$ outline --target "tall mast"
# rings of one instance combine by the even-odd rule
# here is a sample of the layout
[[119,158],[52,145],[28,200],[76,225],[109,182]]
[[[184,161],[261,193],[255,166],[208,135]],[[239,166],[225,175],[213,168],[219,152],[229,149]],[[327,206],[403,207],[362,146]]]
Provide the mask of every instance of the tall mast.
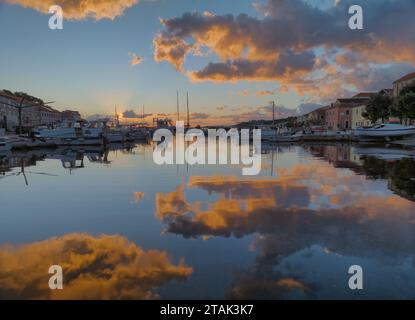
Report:
[[145,106],[143,103],[143,110],[142,108],[143,116],[143,121],[142,119],[144,125],[145,113]]
[[190,128],[190,120],[189,105],[189,95],[187,91],[187,127]]
[[180,121],[179,112],[179,91],[177,91],[177,121]]
[[273,126],[275,126],[275,101],[272,101],[273,109]]

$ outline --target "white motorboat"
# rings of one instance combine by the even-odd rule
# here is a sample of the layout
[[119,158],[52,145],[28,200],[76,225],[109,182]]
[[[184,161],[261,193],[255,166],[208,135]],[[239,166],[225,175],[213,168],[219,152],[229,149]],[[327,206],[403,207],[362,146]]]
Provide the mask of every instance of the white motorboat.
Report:
[[276,136],[277,136],[277,130],[272,128],[261,128],[261,139],[265,141],[274,141]]
[[372,127],[366,128],[357,128],[354,133],[356,136],[363,137],[386,138],[390,137],[394,137],[407,136],[415,134],[415,126],[404,126],[400,124],[394,123],[386,123],[384,124],[379,124]]
[[290,134],[281,134],[275,135],[275,137],[270,141],[279,142],[296,142],[301,141],[304,136],[305,135],[301,132],[296,132],[298,133]]
[[43,141],[53,141],[57,145],[61,145],[65,146],[72,145],[92,145],[103,144],[102,133],[103,135],[103,128],[89,126],[79,122],[72,122],[70,121],[61,123],[58,127],[53,128],[49,128],[41,127],[36,129],[33,133],[34,137],[42,140]]
[[41,127],[37,128],[33,133],[36,138],[50,139],[51,138],[77,138],[81,137],[88,138],[96,138],[102,136],[103,129],[98,127],[94,127],[90,125],[84,123],[71,121],[66,121],[53,128]]

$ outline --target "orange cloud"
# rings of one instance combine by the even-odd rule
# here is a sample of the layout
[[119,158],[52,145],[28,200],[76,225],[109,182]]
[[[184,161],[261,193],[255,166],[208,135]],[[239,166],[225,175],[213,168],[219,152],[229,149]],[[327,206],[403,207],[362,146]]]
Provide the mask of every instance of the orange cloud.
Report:
[[[183,70],[183,61],[192,50],[177,50],[174,55],[157,56],[157,61],[166,60],[180,70],[185,72],[191,81],[235,82],[240,80],[259,81],[278,81],[282,90],[286,91],[291,88],[299,95],[306,95],[326,102],[340,95],[346,95],[354,91],[388,88],[396,78],[410,71],[414,67],[415,53],[413,34],[407,31],[415,27],[411,14],[415,7],[413,0],[403,0],[399,8],[387,0],[372,1],[364,6],[372,13],[366,17],[366,24],[373,27],[358,33],[347,28],[347,4],[342,2],[326,10],[320,10],[301,0],[281,1],[269,0],[255,6],[262,18],[240,14],[235,16],[231,14],[223,15],[191,13],[186,13],[179,17],[161,20],[164,27],[163,38],[174,39],[174,43],[180,48],[185,41],[186,45],[205,49],[219,58],[219,61],[211,62],[199,70]],[[377,22],[386,18],[389,24]],[[400,70],[399,75],[390,70]],[[383,12],[388,12],[387,18]],[[371,69],[369,74],[366,69]]]
[[48,15],[49,9],[52,5],[58,5],[62,7],[64,14],[64,19],[75,20],[82,20],[90,18],[97,20],[108,19],[112,20],[122,15],[124,11],[138,3],[138,0],[69,0],[71,1],[63,0],[5,0],[7,3],[19,5],[25,8],[30,8]]
[[271,96],[276,94],[278,92],[275,90],[259,90],[261,91],[257,91],[256,94],[259,97]]
[[[158,297],[155,290],[169,281],[175,279],[186,279],[192,272],[192,268],[187,266],[182,262],[176,266],[171,262],[166,252],[153,250],[146,251],[121,236],[106,236],[94,237],[87,234],[69,234],[59,238],[51,238],[44,241],[18,246],[0,246],[0,299],[153,299]],[[64,278],[64,290],[50,290],[48,286],[49,276],[48,272],[49,266],[59,264],[63,268]]]
[[131,60],[130,64],[133,66],[135,66],[141,64],[143,62],[143,58],[137,55],[136,53],[130,52],[129,54],[131,58]]
[[135,192],[135,202],[139,202],[143,199],[144,195],[144,193],[142,192]]
[[185,40],[175,36],[171,36],[165,33],[161,33],[153,40],[154,50],[154,58],[156,62],[160,62],[164,60],[175,66],[176,70],[181,71],[183,70],[183,66],[185,59],[186,55],[191,51],[192,45],[188,44]]

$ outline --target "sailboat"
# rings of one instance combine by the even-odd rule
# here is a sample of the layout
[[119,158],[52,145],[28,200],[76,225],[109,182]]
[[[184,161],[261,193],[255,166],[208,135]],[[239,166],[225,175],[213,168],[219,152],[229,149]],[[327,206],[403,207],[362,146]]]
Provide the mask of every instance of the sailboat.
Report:
[[273,100],[272,104],[273,110],[273,117],[272,124],[273,126],[269,127],[262,127],[258,129],[261,129],[261,139],[265,141],[275,141],[277,135],[277,131],[274,126],[274,124],[275,126],[275,103]]

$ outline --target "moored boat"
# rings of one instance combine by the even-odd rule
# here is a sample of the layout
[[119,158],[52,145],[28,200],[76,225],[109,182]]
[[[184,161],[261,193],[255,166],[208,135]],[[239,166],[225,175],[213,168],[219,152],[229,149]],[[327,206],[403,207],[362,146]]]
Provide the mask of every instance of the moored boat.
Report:
[[392,137],[410,136],[415,134],[415,126],[405,126],[400,124],[394,123],[386,123],[384,124],[379,124],[372,127],[364,128],[357,128],[354,133],[356,136],[361,137],[387,138]]
[[296,132],[298,133],[290,134],[281,134],[275,135],[274,139],[270,141],[279,142],[297,142],[302,140],[303,136],[304,136],[302,132]]

